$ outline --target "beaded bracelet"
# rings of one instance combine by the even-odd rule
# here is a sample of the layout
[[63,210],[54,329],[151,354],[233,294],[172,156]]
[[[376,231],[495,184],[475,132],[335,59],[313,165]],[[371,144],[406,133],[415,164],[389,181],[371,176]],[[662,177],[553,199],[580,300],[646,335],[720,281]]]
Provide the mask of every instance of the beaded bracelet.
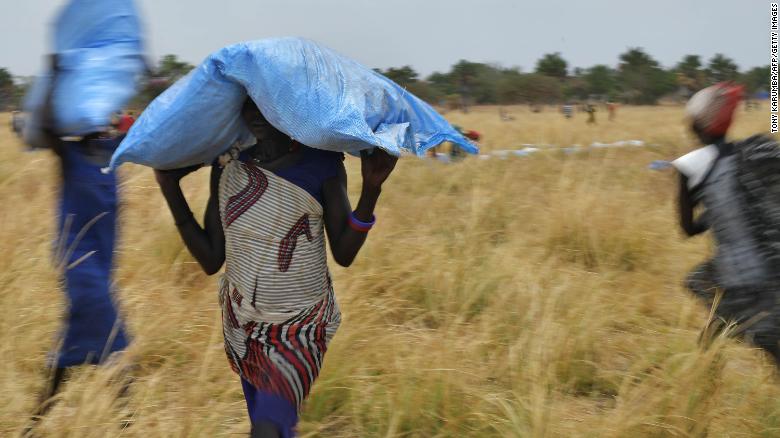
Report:
[[354,230],[360,232],[366,233],[373,227],[376,222],[376,218],[373,214],[370,222],[363,222],[356,218],[354,212],[352,212],[349,217],[348,222],[350,227]]

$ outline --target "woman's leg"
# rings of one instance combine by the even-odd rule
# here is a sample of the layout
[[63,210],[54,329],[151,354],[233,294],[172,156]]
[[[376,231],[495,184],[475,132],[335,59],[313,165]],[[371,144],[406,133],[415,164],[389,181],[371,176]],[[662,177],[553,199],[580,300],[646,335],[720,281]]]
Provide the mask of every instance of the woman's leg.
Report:
[[691,271],[686,279],[686,286],[696,297],[703,301],[707,307],[711,307],[717,290],[718,286],[715,280],[715,272],[711,259],[698,265]]
[[52,399],[58,392],[62,384],[67,378],[70,370],[67,368],[47,368],[47,373],[46,384],[39,395],[37,404],[28,424],[22,431],[21,436],[26,438],[35,436],[33,429],[37,426],[38,422],[53,406],[56,401]]
[[258,389],[242,378],[241,381],[250,420],[252,425],[250,436],[254,438],[289,438],[294,436],[294,429],[298,419],[296,406],[280,396]]
[[755,297],[753,306],[745,310],[744,314],[742,319],[746,321],[745,338],[771,355],[774,360],[776,365],[780,366],[780,328],[778,298],[778,293],[775,287],[763,287],[749,288],[748,293],[752,293]]
[[282,438],[276,426],[272,423],[268,421],[260,421],[256,423],[252,423],[250,438]]
[[764,350],[772,356],[776,363],[780,365],[780,324],[778,324],[778,305],[777,293],[773,287],[736,287],[726,289],[717,312],[724,320],[736,322],[738,326],[736,330],[739,337]]
[[34,414],[34,420],[41,416],[45,415],[54,403],[53,398],[59,391],[62,384],[66,379],[69,373],[69,368],[48,368],[48,374],[47,383],[40,395],[37,408]]

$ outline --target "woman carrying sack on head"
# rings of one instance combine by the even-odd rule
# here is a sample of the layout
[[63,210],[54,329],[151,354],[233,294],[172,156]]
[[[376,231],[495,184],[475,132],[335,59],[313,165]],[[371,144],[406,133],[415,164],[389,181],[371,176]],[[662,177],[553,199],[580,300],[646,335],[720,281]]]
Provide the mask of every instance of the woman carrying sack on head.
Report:
[[202,227],[195,221],[178,182],[198,167],[156,172],[156,176],[185,244],[207,274],[215,274],[225,263],[225,272],[220,282],[219,297],[222,308],[225,348],[231,368],[240,375],[254,437],[293,437],[300,406],[318,375],[328,345],[340,322],[340,312],[335,299],[327,264],[325,236],[329,241],[333,258],[342,266],[350,266],[375,222],[373,213],[383,184],[394,168],[397,158],[379,149],[361,155],[363,182],[360,200],[353,212],[347,194],[347,178],[341,153],[313,149],[299,143],[273,127],[265,118],[251,99],[246,99],[241,116],[257,140],[257,144],[240,154],[233,152],[224,167],[212,166],[211,193]]

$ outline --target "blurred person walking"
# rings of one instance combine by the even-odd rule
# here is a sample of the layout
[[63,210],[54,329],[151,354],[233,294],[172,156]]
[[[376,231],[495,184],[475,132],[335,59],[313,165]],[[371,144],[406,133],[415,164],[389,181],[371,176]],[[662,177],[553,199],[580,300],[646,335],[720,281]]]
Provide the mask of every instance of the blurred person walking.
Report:
[[572,104],[566,103],[561,107],[561,111],[565,118],[568,119],[572,118],[573,114],[574,108]]
[[23,120],[23,116],[21,112],[17,110],[13,110],[11,117],[11,128],[14,133],[18,135],[22,135],[24,121]]
[[134,114],[131,110],[127,112],[122,114],[119,119],[117,126],[117,131],[121,134],[126,134],[130,129],[135,122]]
[[373,213],[383,184],[394,168],[397,158],[377,148],[369,155],[365,150],[361,155],[363,181],[360,199],[353,212],[347,193],[347,177],[341,153],[310,148],[297,142],[271,125],[249,97],[242,108],[242,118],[257,140],[256,144],[244,152],[233,151],[221,160],[225,167],[215,164],[211,170],[211,192],[202,226],[195,219],[180,187],[180,180],[200,166],[154,172],[183,241],[207,274],[216,274],[225,264],[225,272],[220,281],[219,296],[223,317],[224,346],[232,370],[239,374],[252,427],[251,437],[293,437],[298,418],[298,412],[320,371],[328,345],[342,320],[327,265],[326,236],[334,259],[340,266],[350,266],[375,222]]
[[613,102],[608,102],[607,104],[608,116],[608,120],[610,121],[614,121],[616,117],[617,107],[617,103]]
[[[714,257],[694,269],[687,279],[689,290],[712,306],[718,292],[723,293],[715,312],[720,326],[732,322],[738,323],[736,331],[772,356],[776,364],[780,364],[780,308],[778,304],[780,293],[780,147],[770,138],[760,135],[736,142],[727,142],[725,137],[742,94],[742,87],[728,83],[721,83],[698,92],[689,100],[686,110],[693,131],[703,146],[672,162],[680,175],[678,204],[680,226],[689,237],[711,230],[717,247]],[[705,210],[696,218],[693,210],[701,204]]]
[[[36,416],[44,415],[51,406],[51,400],[57,393],[73,367],[85,364],[103,364],[127,347],[129,340],[112,297],[114,256],[117,229],[118,197],[116,173],[104,173],[100,170],[107,165],[113,152],[125,136],[115,136],[108,132],[95,132],[76,140],[56,131],[50,117],[46,117],[42,128],[47,138],[48,145],[59,157],[62,178],[58,208],[58,240],[55,250],[55,261],[58,269],[63,271],[62,285],[69,303],[65,319],[65,326],[58,350],[52,352],[48,366],[49,381],[41,394]],[[54,66],[55,78],[58,68]],[[50,105],[46,112],[51,113]]]
[[586,122],[588,124],[596,124],[596,119],[595,117],[596,109],[595,105],[588,103],[585,106],[584,112],[588,113],[588,118]]
[[[58,233],[54,257],[68,305],[58,346],[50,355],[47,365],[47,382],[41,393],[33,420],[39,419],[52,405],[54,397],[74,367],[87,364],[96,365],[118,362],[120,354],[128,347],[129,339],[112,297],[114,258],[117,229],[118,191],[116,174],[102,172],[122,138],[111,133],[111,114],[132,97],[133,84],[127,82],[144,68],[138,18],[132,1],[102,1],[70,0],[62,10],[54,25],[55,53],[48,58],[48,79],[41,79],[43,94],[30,91],[28,110],[34,123],[26,126],[25,140],[34,147],[48,148],[58,155],[61,173],[57,228]],[[79,132],[62,120],[78,120]],[[119,393],[124,393],[129,382],[125,380]],[[33,422],[25,432],[31,432]]]

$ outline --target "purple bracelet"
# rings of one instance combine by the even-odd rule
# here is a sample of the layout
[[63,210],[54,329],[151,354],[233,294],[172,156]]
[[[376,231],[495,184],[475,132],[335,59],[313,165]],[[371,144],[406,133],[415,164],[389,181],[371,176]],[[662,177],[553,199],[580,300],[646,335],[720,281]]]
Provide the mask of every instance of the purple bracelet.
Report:
[[370,222],[363,222],[356,218],[354,212],[352,212],[349,217],[349,226],[354,230],[360,232],[367,232],[375,225],[376,219],[373,214]]

